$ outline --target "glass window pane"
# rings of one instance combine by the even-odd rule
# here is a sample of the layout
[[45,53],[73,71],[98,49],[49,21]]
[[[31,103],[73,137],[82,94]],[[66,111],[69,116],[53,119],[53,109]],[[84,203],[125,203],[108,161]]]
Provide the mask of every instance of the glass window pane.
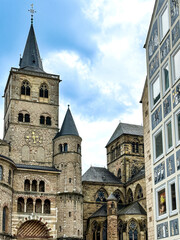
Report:
[[162,131],[160,131],[155,137],[155,149],[156,153],[155,151],[156,155],[156,158],[158,158],[163,152],[162,135]]
[[180,66],[179,68],[180,64],[180,49],[174,56],[174,76],[176,81],[180,76]]
[[172,125],[170,121],[167,125],[167,137],[168,145],[168,149],[172,147]]
[[176,209],[176,198],[175,187],[175,183],[171,184],[171,201],[172,211]]
[[169,24],[168,13],[168,8],[166,8],[161,17],[161,39],[164,37],[167,32],[169,28]]
[[180,112],[177,116],[177,121],[178,135],[178,142],[180,139]]
[[169,69],[167,64],[166,67],[163,68],[163,72],[164,86],[164,91],[166,92],[169,87]]
[[159,78],[153,83],[152,87],[153,95],[153,106],[160,98],[160,85]]
[[166,198],[165,189],[162,189],[162,190],[158,192],[158,202],[159,216],[162,215],[166,213]]

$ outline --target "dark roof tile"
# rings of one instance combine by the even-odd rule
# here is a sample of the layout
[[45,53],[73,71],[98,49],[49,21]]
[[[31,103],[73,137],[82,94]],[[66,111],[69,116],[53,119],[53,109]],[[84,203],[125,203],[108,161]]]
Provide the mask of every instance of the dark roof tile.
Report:
[[82,181],[85,182],[85,181],[90,182],[108,183],[122,184],[121,182],[115,175],[105,168],[99,167],[90,167],[84,174],[82,177]]
[[71,135],[79,136],[79,134],[77,130],[76,126],[71,113],[70,109],[68,107],[68,109],[65,116],[60,132],[57,133],[55,137],[56,138],[60,136]]
[[106,147],[115,140],[119,137],[124,134],[134,135],[139,136],[143,136],[143,127],[139,125],[136,125],[124,123],[119,123],[119,124],[115,131],[108,142],[106,146]]
[[23,69],[35,71],[40,72],[44,72],[41,59],[35,34],[34,29],[32,24],[31,24],[27,40],[24,51],[23,56],[24,57],[20,58],[20,62],[19,64],[21,69]]

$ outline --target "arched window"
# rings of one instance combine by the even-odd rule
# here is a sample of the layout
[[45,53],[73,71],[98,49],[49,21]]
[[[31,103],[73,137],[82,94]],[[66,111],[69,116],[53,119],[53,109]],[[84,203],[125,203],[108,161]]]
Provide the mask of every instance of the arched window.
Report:
[[93,240],[100,240],[100,228],[99,224],[95,221],[92,223],[93,227],[92,225],[93,235]]
[[40,124],[45,124],[45,117],[44,116],[40,116]]
[[124,227],[123,222],[121,219],[118,224],[118,232],[119,240],[123,240],[123,229]]
[[120,191],[121,190],[116,190],[113,194],[117,199],[118,203],[123,203],[122,194]]
[[117,143],[116,148],[116,157],[120,156],[120,147],[119,143]]
[[30,88],[29,83],[26,79],[25,81],[23,81],[21,88],[21,95],[25,95],[30,96]]
[[8,183],[11,184],[11,180],[12,178],[11,174],[11,170],[9,170],[8,179]]
[[138,184],[135,191],[136,199],[144,198],[143,197],[143,190],[141,186],[139,185],[141,184]]
[[18,120],[19,122],[23,122],[23,115],[24,114],[20,113],[18,115]]
[[61,143],[59,146],[59,152],[62,153],[63,151],[63,147]]
[[42,213],[42,203],[41,199],[37,199],[35,205],[35,212],[38,213]]
[[48,98],[48,92],[47,85],[46,84],[42,84],[39,91],[39,96],[43,98]]
[[30,198],[27,199],[26,208],[26,212],[28,213],[32,213],[33,211],[33,200]]
[[132,152],[134,153],[138,153],[139,151],[139,143],[137,142],[133,142],[132,145]]
[[20,198],[18,198],[17,208],[17,212],[24,212],[24,200],[21,196]]
[[3,168],[0,164],[0,181],[3,180]]
[[29,114],[25,114],[25,122],[30,122],[30,115]]
[[44,202],[44,213],[49,214],[50,214],[50,207],[51,209],[50,204],[50,200],[46,199]]
[[131,189],[129,189],[127,193],[127,202],[129,203],[133,202],[133,194]]
[[2,224],[2,231],[4,232],[8,232],[8,208],[5,206],[3,209]]
[[27,178],[24,183],[24,191],[30,191],[30,182]]
[[46,125],[51,125],[51,117],[47,116],[49,117],[46,117]]
[[106,202],[107,194],[104,189],[102,189],[98,190],[98,192],[96,194],[96,201],[99,202]]
[[81,147],[78,143],[77,145],[77,152],[80,153],[81,153]]
[[34,180],[32,182],[32,191],[37,191],[37,182],[38,181]]
[[66,143],[64,143],[64,152],[68,152],[68,144]]
[[115,158],[115,149],[112,145],[111,150],[111,160],[114,160]]
[[44,181],[40,181],[39,186],[39,192],[45,192],[45,185]]
[[117,177],[121,180],[122,177],[121,172],[121,168],[118,169]]
[[129,226],[129,240],[138,240],[138,231],[136,222],[133,220],[132,220]]

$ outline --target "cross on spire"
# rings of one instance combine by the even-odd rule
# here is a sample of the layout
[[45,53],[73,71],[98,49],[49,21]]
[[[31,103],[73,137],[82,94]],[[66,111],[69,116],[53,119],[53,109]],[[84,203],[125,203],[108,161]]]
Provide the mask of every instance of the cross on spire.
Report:
[[35,5],[31,4],[31,9],[27,10],[31,13],[31,24],[33,24],[33,18],[35,12],[36,14],[36,12],[33,7]]

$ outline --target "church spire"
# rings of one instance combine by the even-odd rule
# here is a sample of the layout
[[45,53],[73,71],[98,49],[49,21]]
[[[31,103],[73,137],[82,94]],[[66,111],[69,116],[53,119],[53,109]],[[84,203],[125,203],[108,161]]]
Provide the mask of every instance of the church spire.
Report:
[[20,62],[19,65],[21,69],[31,70],[34,71],[43,72],[43,68],[41,59],[35,34],[33,24],[33,15],[35,12],[33,8],[33,5],[31,5],[33,9],[29,10],[31,14],[31,24],[30,28],[29,33],[22,58],[20,58]]
[[60,132],[59,131],[55,137],[56,138],[60,136],[71,135],[79,136],[78,130],[77,129],[75,123],[68,105],[68,108],[63,122]]

